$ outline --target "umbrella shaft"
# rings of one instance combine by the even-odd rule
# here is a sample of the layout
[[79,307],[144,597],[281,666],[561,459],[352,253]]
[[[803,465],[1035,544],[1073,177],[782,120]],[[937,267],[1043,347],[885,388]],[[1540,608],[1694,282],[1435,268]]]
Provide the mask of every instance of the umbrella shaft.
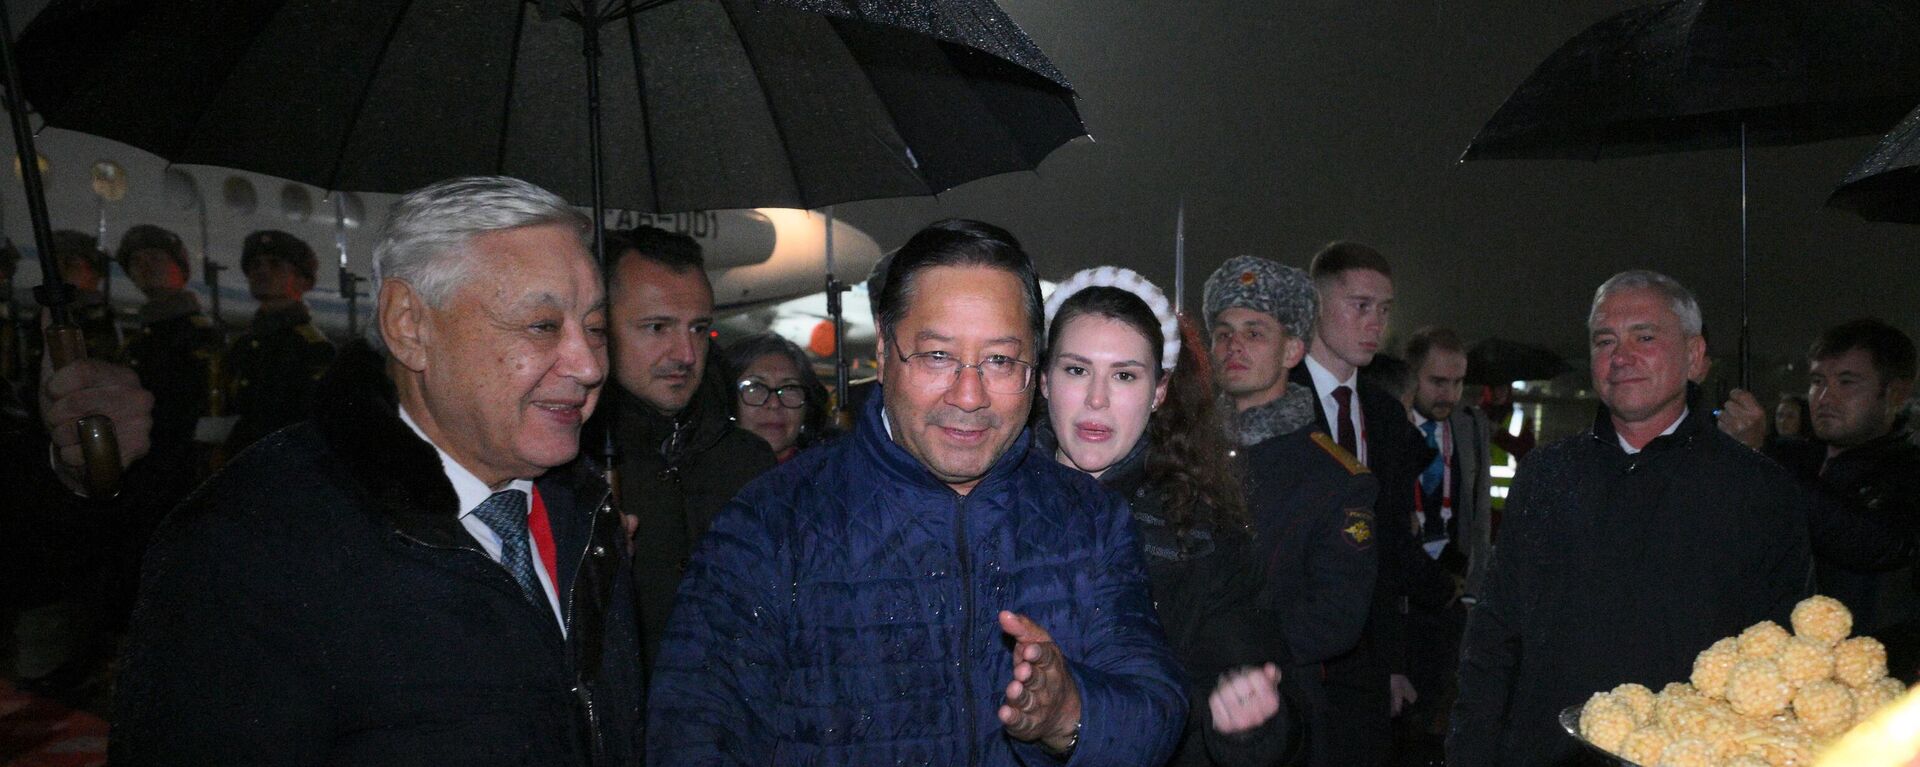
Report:
[[9,116],[43,278],[41,289],[35,291],[36,299],[50,310],[54,324],[68,325],[67,306],[72,301],[72,289],[60,281],[57,259],[52,251],[52,230],[33,136],[26,113],[26,106],[19,87],[20,75],[14,56],[14,38],[10,20],[4,7],[0,5],[0,69],[0,75],[4,76],[5,108]]

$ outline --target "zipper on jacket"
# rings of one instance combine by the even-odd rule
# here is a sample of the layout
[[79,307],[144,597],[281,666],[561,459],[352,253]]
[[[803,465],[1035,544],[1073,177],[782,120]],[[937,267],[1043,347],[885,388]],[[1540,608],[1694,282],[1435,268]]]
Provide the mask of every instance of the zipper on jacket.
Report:
[[970,767],[979,763],[978,738],[971,728],[975,725],[974,704],[971,687],[972,678],[971,649],[972,622],[976,607],[974,601],[974,586],[972,579],[970,549],[965,526],[966,522],[965,511],[967,496],[956,494],[953,526],[959,566],[960,580],[964,594],[960,654],[962,673],[963,722],[967,723],[964,732],[967,742],[968,763]]
[[[581,680],[581,674],[573,655],[574,597],[587,554],[593,547],[594,534],[598,516],[605,511],[611,495],[610,490],[589,520],[586,542],[576,563],[576,588],[567,590],[562,616],[566,629],[561,637],[563,658],[567,656],[569,669],[574,677],[570,691],[583,703],[589,741],[594,763],[600,763],[604,757],[604,748],[590,690]],[[409,543],[433,550],[456,552],[467,552],[480,556],[511,583],[516,593],[521,593],[518,585],[505,570],[499,567],[500,563],[478,550],[462,546],[446,546],[429,543],[396,528],[393,533]],[[543,621],[549,614],[523,599],[529,606],[541,614]]]
[[[576,561],[574,587],[567,590],[563,612],[563,621],[566,627],[566,641],[570,656],[574,656],[574,638],[575,626],[574,617],[575,595],[579,590],[586,558],[595,545],[595,535],[599,517],[608,512],[611,501],[610,488],[590,516],[585,542]],[[570,657],[574,680],[574,690],[584,706],[589,744],[593,764],[601,764],[605,756],[604,746],[590,688],[583,680],[583,670],[578,666],[578,657]]]

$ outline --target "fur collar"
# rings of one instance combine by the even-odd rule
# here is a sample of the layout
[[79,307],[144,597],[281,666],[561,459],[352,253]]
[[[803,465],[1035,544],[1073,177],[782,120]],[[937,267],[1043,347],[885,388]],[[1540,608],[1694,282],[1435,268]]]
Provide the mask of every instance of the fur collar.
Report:
[[443,469],[436,450],[412,431],[398,416],[397,391],[385,371],[385,358],[360,340],[348,345],[315,387],[315,424],[333,455],[346,464],[351,475],[370,497],[377,513],[405,532],[431,544],[463,546],[472,542],[458,523],[459,500]]
[[1239,447],[1247,447],[1277,436],[1289,434],[1315,421],[1317,403],[1310,387],[1290,382],[1284,394],[1274,401],[1236,413],[1230,398],[1221,394],[1219,405],[1228,439]]

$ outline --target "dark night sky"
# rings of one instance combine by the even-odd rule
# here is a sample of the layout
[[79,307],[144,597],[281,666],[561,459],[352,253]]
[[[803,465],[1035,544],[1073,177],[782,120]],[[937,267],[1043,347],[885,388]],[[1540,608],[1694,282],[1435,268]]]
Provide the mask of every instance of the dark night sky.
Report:
[[[1738,307],[1738,150],[1604,161],[1456,163],[1468,140],[1540,60],[1587,25],[1634,3],[1611,0],[1393,2],[1194,0],[1001,0],[1004,6],[1075,83],[1094,143],[1082,139],[1055,152],[1036,172],[981,180],[934,198],[841,205],[839,212],[891,249],[928,221],[947,216],[975,217],[1006,226],[1024,241],[1050,279],[1097,263],[1128,265],[1171,287],[1175,207],[1183,195],[1187,205],[1188,306],[1197,306],[1204,276],[1228,256],[1251,252],[1303,267],[1321,244],[1355,238],[1381,248],[1395,264],[1398,296],[1393,332],[1400,336],[1424,324],[1452,324],[1471,340],[1494,334],[1546,344],[1583,357],[1583,317],[1593,288],[1615,271],[1643,266],[1671,273],[1701,295],[1716,354],[1732,355]],[[1821,206],[1830,189],[1874,143],[1867,137],[1807,146],[1753,150],[1750,180],[1754,344],[1758,353],[1797,355],[1820,326],[1868,312],[1920,331],[1913,287],[1920,285],[1920,228],[1872,223]]]

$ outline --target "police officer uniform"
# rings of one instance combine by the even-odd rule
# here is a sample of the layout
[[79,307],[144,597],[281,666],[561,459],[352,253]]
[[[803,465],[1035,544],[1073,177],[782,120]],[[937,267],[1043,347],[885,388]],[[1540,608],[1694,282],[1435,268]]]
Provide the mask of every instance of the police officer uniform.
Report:
[[[1278,615],[1292,662],[1286,674],[1300,683],[1309,731],[1309,764],[1322,767],[1339,764],[1330,735],[1346,725],[1334,722],[1325,684],[1328,667],[1352,655],[1361,641],[1372,604],[1379,567],[1379,529],[1373,516],[1379,483],[1365,466],[1314,424],[1317,406],[1310,388],[1289,383],[1277,399],[1237,412],[1231,399],[1221,394],[1220,411],[1243,478],[1247,507],[1256,530],[1256,550],[1267,574],[1264,600]],[[1229,260],[1206,281],[1205,311],[1209,322],[1226,308],[1246,308],[1273,315],[1288,332],[1308,340],[1318,306],[1311,281],[1302,270],[1243,255]]]

